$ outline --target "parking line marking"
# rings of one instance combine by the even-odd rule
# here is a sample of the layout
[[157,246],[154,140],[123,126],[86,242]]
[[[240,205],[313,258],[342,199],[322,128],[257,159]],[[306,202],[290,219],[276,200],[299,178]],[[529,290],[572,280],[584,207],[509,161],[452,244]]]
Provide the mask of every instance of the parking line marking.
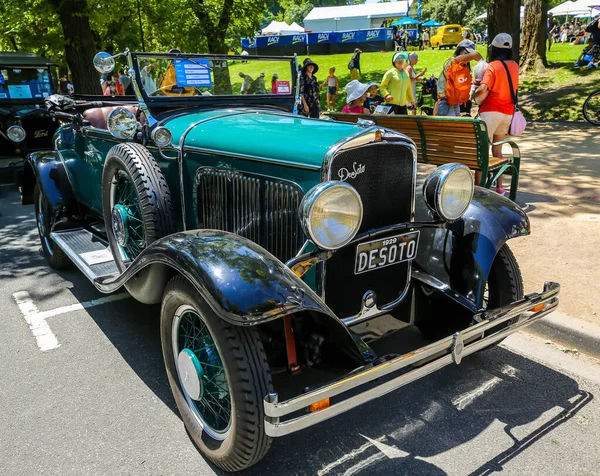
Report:
[[112,295],[93,300],[60,307],[52,310],[40,312],[39,315],[44,319],[58,315],[89,308],[100,305],[116,301],[125,299],[130,297],[129,293],[119,293],[121,294]]
[[39,348],[42,352],[57,349],[60,345],[55,335],[50,328],[46,320],[47,318],[71,312],[90,308],[96,306],[128,298],[131,296],[126,292],[97,299],[60,307],[52,310],[41,312],[33,302],[30,295],[27,291],[22,291],[12,294],[25,320],[29,326]]
[[25,320],[29,326],[31,331],[35,338],[40,351],[46,351],[58,348],[60,345],[45,319],[39,316],[40,312],[33,302],[27,291],[21,291],[13,294],[13,296]]

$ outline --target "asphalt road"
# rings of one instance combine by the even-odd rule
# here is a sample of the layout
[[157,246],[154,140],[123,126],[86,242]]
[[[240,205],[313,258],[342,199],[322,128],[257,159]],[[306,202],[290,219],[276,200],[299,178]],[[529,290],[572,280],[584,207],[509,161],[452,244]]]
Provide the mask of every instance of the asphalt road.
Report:
[[[75,474],[221,474],[201,457],[188,438],[172,398],[161,357],[158,307],[142,305],[128,298],[101,304],[94,300],[104,297],[76,270],[58,273],[50,270],[42,257],[31,206],[21,207],[17,193],[2,185],[0,192],[0,469],[1,475]],[[600,472],[600,401],[600,364],[584,356],[568,355],[527,334],[517,334],[500,347],[466,358],[460,366],[451,366],[413,384],[316,427],[275,441],[267,458],[245,474],[326,475],[376,474],[479,475],[501,472],[510,475],[592,475]],[[56,348],[41,352],[29,324],[34,325],[39,340],[54,334]],[[33,307],[47,313],[45,329],[24,317]],[[13,294],[27,292],[31,301],[18,307]]]

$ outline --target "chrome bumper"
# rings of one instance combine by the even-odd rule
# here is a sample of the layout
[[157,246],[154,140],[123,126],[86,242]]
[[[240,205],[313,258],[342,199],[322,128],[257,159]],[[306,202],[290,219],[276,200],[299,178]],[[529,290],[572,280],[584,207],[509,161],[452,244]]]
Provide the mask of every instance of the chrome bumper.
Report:
[[[436,342],[362,371],[355,373],[306,393],[283,402],[279,402],[277,393],[267,395],[264,400],[266,434],[272,437],[283,436],[319,423],[381,396],[438,370],[452,363],[460,364],[462,358],[486,347],[521,329],[553,311],[558,305],[559,283],[546,282],[542,293],[533,293],[509,305],[480,313],[475,316],[477,324]],[[322,410],[309,413],[308,406],[324,399],[336,396],[387,375],[423,361],[428,362],[380,385],[345,399],[332,402],[330,406]],[[485,331],[520,315],[520,319],[511,325],[483,338],[479,338]],[[303,410],[307,412],[283,421],[282,418]],[[530,310],[543,304],[542,310]]]

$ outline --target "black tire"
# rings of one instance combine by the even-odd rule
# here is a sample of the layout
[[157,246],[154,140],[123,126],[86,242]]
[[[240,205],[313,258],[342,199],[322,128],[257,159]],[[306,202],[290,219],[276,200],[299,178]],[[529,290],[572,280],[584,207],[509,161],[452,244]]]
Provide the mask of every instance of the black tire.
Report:
[[[504,244],[498,252],[492,265],[486,285],[483,307],[491,309],[507,305],[523,297],[523,283],[521,273],[516,259],[507,244]],[[472,319],[470,315],[464,314],[452,319],[445,315],[443,319],[431,319],[420,321],[416,324],[420,331],[427,339],[436,340],[443,338],[467,327]],[[488,335],[504,328],[512,323],[518,321],[517,317],[491,329],[484,334]],[[440,311],[438,305],[434,312]]]
[[[492,309],[506,305],[523,298],[523,282],[521,273],[516,258],[506,243],[497,253],[488,277],[487,288],[488,294],[486,307]],[[518,320],[518,316],[508,321],[487,331],[486,336],[504,328]],[[499,345],[500,341],[493,345]]]
[[600,126],[600,89],[591,94],[585,101],[583,105],[583,114],[585,119],[591,124],[598,126]]
[[[191,283],[181,275],[171,279],[164,292],[161,314],[161,340],[166,369],[173,395],[188,433],[199,450],[218,467],[226,471],[240,471],[255,464],[264,457],[270,447],[272,439],[265,434],[263,398],[273,391],[270,369],[263,346],[255,329],[230,325],[217,316],[201,297]],[[231,410],[230,424],[227,434],[220,439],[213,437],[200,422],[199,418],[191,408],[179,378],[173,347],[173,330],[176,313],[183,307],[191,306],[207,328],[218,350],[221,362],[224,367],[230,394]]]
[[123,143],[112,147],[108,152],[103,171],[102,184],[102,197],[105,225],[111,250],[118,268],[122,272],[126,269],[128,260],[123,257],[113,226],[111,195],[115,181],[127,178],[133,185],[139,206],[140,216],[143,223],[143,237],[137,242],[141,250],[158,239],[171,234],[175,232],[174,216],[169,188],[160,168],[150,152],[142,145],[134,143]]
[[50,267],[57,270],[66,269],[72,266],[72,262],[68,257],[53,241],[50,236],[51,229],[53,224],[51,215],[48,211],[48,201],[39,184],[37,182],[34,189],[34,203],[37,227],[40,238],[43,253],[46,260]]

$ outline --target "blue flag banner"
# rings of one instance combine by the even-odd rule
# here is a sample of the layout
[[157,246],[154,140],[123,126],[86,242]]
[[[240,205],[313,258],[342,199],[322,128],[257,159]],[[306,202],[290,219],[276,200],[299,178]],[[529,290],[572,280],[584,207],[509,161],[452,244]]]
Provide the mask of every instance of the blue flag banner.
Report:
[[266,36],[256,37],[256,41],[257,47],[268,47],[302,45],[307,44],[307,34],[298,34],[294,35],[280,35]]
[[256,48],[257,46],[256,42],[256,38],[243,38],[242,37],[241,42],[242,49],[249,49]]
[[337,32],[325,32],[321,33],[308,33],[308,45],[322,44],[326,44],[335,43],[337,39]]
[[422,0],[418,0],[417,18],[420,19],[422,14]]
[[252,39],[244,38],[241,41],[243,49],[252,48],[257,48],[261,49],[273,47],[285,47],[307,45],[329,45],[349,43],[349,44],[358,43],[384,42],[393,40],[393,28],[375,28],[373,29],[353,30],[333,32],[310,33],[306,34],[261,36]]

